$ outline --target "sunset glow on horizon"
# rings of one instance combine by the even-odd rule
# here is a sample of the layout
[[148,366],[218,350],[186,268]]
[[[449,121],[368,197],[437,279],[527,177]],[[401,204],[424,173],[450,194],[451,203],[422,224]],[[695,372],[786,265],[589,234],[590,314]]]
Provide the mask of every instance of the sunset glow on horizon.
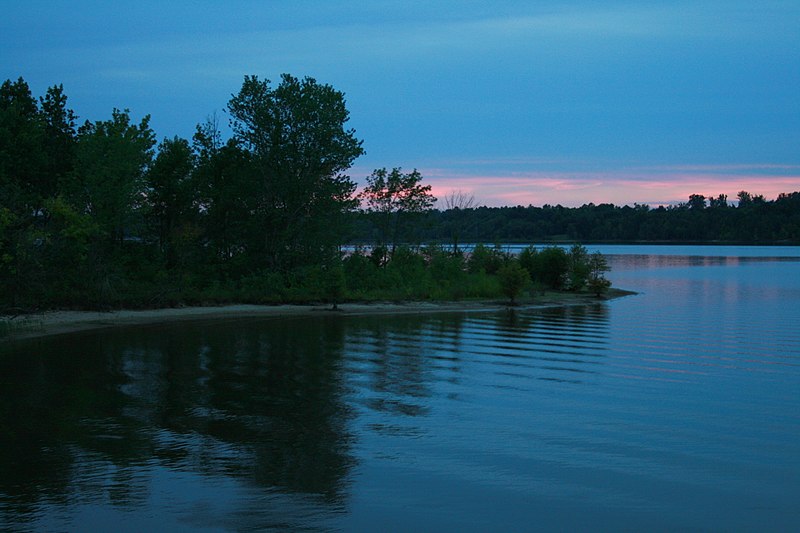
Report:
[[735,203],[739,190],[763,196],[768,199],[775,199],[779,194],[800,191],[800,168],[793,169],[794,173],[783,175],[763,173],[731,174],[674,168],[654,172],[625,170],[614,172],[566,172],[534,171],[526,174],[490,175],[450,175],[433,170],[424,175],[433,186],[433,194],[440,198],[454,191],[459,191],[475,196],[476,205],[497,206],[558,205],[576,207],[589,203],[623,205],[645,204],[653,207],[686,202],[691,194],[701,194],[707,197],[725,194],[729,203]]
[[[774,200],[779,194],[800,191],[800,167],[785,165],[690,166],[626,168],[604,171],[515,170],[492,174],[481,172],[481,166],[494,166],[488,162],[475,163],[476,170],[471,172],[467,165],[453,165],[458,170],[441,167],[418,168],[426,183],[432,185],[432,193],[441,200],[450,193],[461,192],[474,197],[475,206],[526,206],[561,205],[565,207],[578,207],[585,204],[613,204],[618,206],[640,204],[653,207],[675,205],[686,202],[691,194],[698,194],[715,198],[722,194],[726,195],[729,204],[736,205],[739,191],[746,191],[754,195],[762,195],[768,200]],[[369,172],[365,167],[354,167],[349,174],[360,182]],[[444,202],[440,201],[437,206],[444,209]],[[503,162],[496,162],[497,167],[503,166]]]

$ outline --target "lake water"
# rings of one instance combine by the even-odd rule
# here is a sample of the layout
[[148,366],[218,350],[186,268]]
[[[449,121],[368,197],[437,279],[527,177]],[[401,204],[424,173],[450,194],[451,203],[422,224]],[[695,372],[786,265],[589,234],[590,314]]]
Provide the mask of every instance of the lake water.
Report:
[[614,285],[641,292],[612,302],[555,310],[433,315],[203,321],[81,333],[4,344],[0,352],[0,529],[43,531],[391,530],[428,531],[618,530],[800,531],[800,248],[600,246],[612,261]]

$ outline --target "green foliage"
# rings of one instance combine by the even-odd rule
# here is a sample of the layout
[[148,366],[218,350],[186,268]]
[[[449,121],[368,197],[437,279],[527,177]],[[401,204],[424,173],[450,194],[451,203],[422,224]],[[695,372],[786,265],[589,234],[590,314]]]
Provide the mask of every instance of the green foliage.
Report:
[[604,256],[597,251],[589,256],[587,264],[589,273],[588,278],[588,289],[598,297],[607,292],[611,285],[611,282],[605,278],[605,273],[611,270]]
[[399,247],[392,256],[385,268],[385,274],[390,282],[390,287],[394,287],[396,293],[400,299],[429,299],[432,291],[432,281],[427,270],[424,257],[407,247]]
[[[559,247],[527,248],[515,259],[498,247],[476,246],[469,254],[458,253],[459,242],[564,238],[697,238],[716,232],[727,235],[800,241],[800,193],[781,195],[774,203],[742,191],[734,208],[724,196],[691,195],[689,203],[674,208],[618,207],[607,204],[570,209],[559,206],[494,208],[474,207],[474,199],[459,192],[446,197],[447,212],[433,211],[434,197],[418,171],[375,169],[359,199],[354,197],[355,185],[345,172],[363,151],[354,131],[344,128],[349,118],[343,94],[310,78],[298,79],[284,74],[278,87],[249,75],[228,104],[234,137],[225,140],[214,117],[199,126],[191,142],[180,138],[164,139],[157,148],[148,117],[135,124],[127,111],[113,110],[110,120],[87,122],[76,131],[76,118],[60,85],[49,88],[43,97],[35,99],[23,79],[0,85],[0,307],[127,307],[228,302],[276,303],[392,299],[518,298],[526,288],[605,292],[609,286],[605,259],[577,245],[567,251]],[[353,234],[375,243],[370,252],[357,250],[340,258],[340,248]],[[453,252],[436,246],[413,248],[421,242],[453,242]],[[360,198],[369,211],[353,212]]]
[[555,290],[560,290],[564,288],[566,283],[570,265],[570,258],[566,251],[562,248],[554,246],[550,246],[542,249],[536,254],[529,271],[532,279],[539,282],[547,288]]
[[284,73],[279,87],[273,89],[268,80],[262,81],[255,76],[246,76],[239,92],[228,103],[232,129],[236,140],[250,156],[253,180],[247,187],[252,206],[249,218],[254,238],[249,241],[249,253],[260,258],[273,269],[288,270],[300,265],[323,261],[338,245],[344,222],[343,214],[357,205],[353,195],[357,185],[344,173],[364,151],[353,130],[346,130],[344,126],[349,117],[343,94],[330,86],[319,84],[312,78],[298,79]]
[[20,223],[32,223],[31,217],[41,207],[43,200],[54,193],[57,181],[63,174],[63,170],[71,165],[70,145],[75,130],[70,130],[71,124],[64,125],[64,146],[56,142],[55,115],[60,111],[64,116],[63,120],[69,122],[72,112],[65,109],[66,98],[60,98],[60,88],[48,88],[48,97],[43,100],[43,109],[32,95],[26,82],[21,78],[15,82],[5,81],[0,87],[0,205],[10,210],[21,218]]
[[326,300],[332,304],[332,308],[337,309],[340,302],[346,298],[347,292],[347,281],[345,275],[344,268],[341,261],[338,258],[325,265],[322,275],[323,294]]
[[121,111],[114,108],[111,120],[86,123],[79,129],[76,150],[76,161],[74,175],[67,187],[70,201],[82,211],[90,214],[112,243],[122,243],[127,230],[131,230],[135,213],[140,209],[145,187],[145,175],[153,156],[152,149],[155,143],[154,134],[149,125],[149,116],[145,116],[138,125],[132,125],[128,110]]
[[[734,242],[744,244],[800,244],[800,211],[797,207],[800,192],[785,193],[770,201],[763,196],[741,191],[737,201],[729,203],[726,195],[706,196],[707,205],[702,207],[701,194],[683,205],[651,207],[647,205],[617,206],[610,204],[588,204],[574,208],[551,206],[478,207],[467,209],[430,210],[417,215],[415,226],[418,242],[446,242],[453,239],[453,223],[458,225],[458,242],[639,242],[646,241],[669,242]],[[354,215],[353,240],[367,243],[375,238],[372,228],[381,223],[379,213],[367,212]]]
[[516,301],[516,299],[520,294],[529,284],[531,280],[528,271],[520,265],[519,261],[515,260],[510,260],[499,269],[497,275],[503,292],[510,300],[513,305]]
[[491,275],[496,274],[501,267],[507,260],[507,256],[498,245],[490,249],[482,244],[479,244],[474,247],[469,256],[468,263],[468,270],[472,273],[484,272]]
[[[156,229],[160,249],[164,256],[168,267],[174,266],[179,262],[178,252],[185,250],[188,236],[185,225],[193,218],[195,192],[192,178],[195,165],[195,156],[187,140],[176,137],[172,139],[165,139],[159,146],[157,155],[150,170],[146,175],[147,193],[147,202],[149,209],[149,216]],[[183,245],[179,247],[178,240]]]
[[587,250],[583,245],[575,244],[570,249],[568,256],[568,266],[566,278],[566,288],[571,291],[576,292],[582,290],[586,285],[590,274],[589,259],[589,255]]
[[357,250],[343,258],[342,267],[345,275],[347,288],[348,292],[356,299],[365,299],[371,291],[375,291],[380,286],[379,279],[381,272],[379,268],[371,258],[360,250]]
[[249,215],[256,209],[254,196],[250,194],[251,184],[254,180],[253,167],[250,154],[246,152],[232,139],[222,146],[219,132],[212,121],[198,127],[194,140],[194,149],[197,156],[197,164],[192,178],[195,212],[197,223],[207,243],[205,247],[207,261],[232,267],[236,258],[246,250],[250,241],[263,238],[259,230],[253,230]]

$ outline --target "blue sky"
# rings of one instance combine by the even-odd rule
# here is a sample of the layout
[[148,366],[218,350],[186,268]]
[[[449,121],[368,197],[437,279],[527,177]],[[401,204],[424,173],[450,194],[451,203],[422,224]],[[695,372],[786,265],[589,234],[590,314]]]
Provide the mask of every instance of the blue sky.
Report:
[[226,101],[238,90],[246,73],[277,81],[283,71],[327,83],[346,93],[351,122],[367,151],[350,173],[359,182],[376,167],[418,168],[440,196],[453,188],[473,193],[482,205],[684,202],[690,193],[735,195],[741,188],[770,197],[800,189],[800,3],[795,1],[549,2],[392,1],[388,2],[202,2],[52,1],[3,2],[4,17],[0,21],[0,79],[24,77],[36,95],[61,82],[80,119],[108,119],[113,107],[128,108],[136,118],[149,113],[158,136],[191,136],[195,126],[215,111],[224,123]]

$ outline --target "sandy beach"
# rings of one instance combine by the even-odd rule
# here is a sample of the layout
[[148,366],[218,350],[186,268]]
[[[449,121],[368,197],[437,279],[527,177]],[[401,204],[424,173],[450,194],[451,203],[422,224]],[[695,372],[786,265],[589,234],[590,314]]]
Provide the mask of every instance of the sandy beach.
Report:
[[[4,339],[12,340],[62,334],[94,329],[148,324],[171,321],[269,317],[334,316],[355,316],[389,314],[412,314],[446,312],[477,312],[494,311],[508,307],[506,301],[488,301],[424,302],[378,302],[341,304],[338,310],[332,310],[330,305],[250,305],[246,304],[152,309],[146,310],[84,311],[63,310],[12,317],[0,315],[0,321],[10,325],[10,332]],[[555,294],[524,303],[516,309],[539,309],[569,305],[583,305],[603,301],[587,295]],[[605,298],[609,299],[629,294],[624,291],[615,291]]]

